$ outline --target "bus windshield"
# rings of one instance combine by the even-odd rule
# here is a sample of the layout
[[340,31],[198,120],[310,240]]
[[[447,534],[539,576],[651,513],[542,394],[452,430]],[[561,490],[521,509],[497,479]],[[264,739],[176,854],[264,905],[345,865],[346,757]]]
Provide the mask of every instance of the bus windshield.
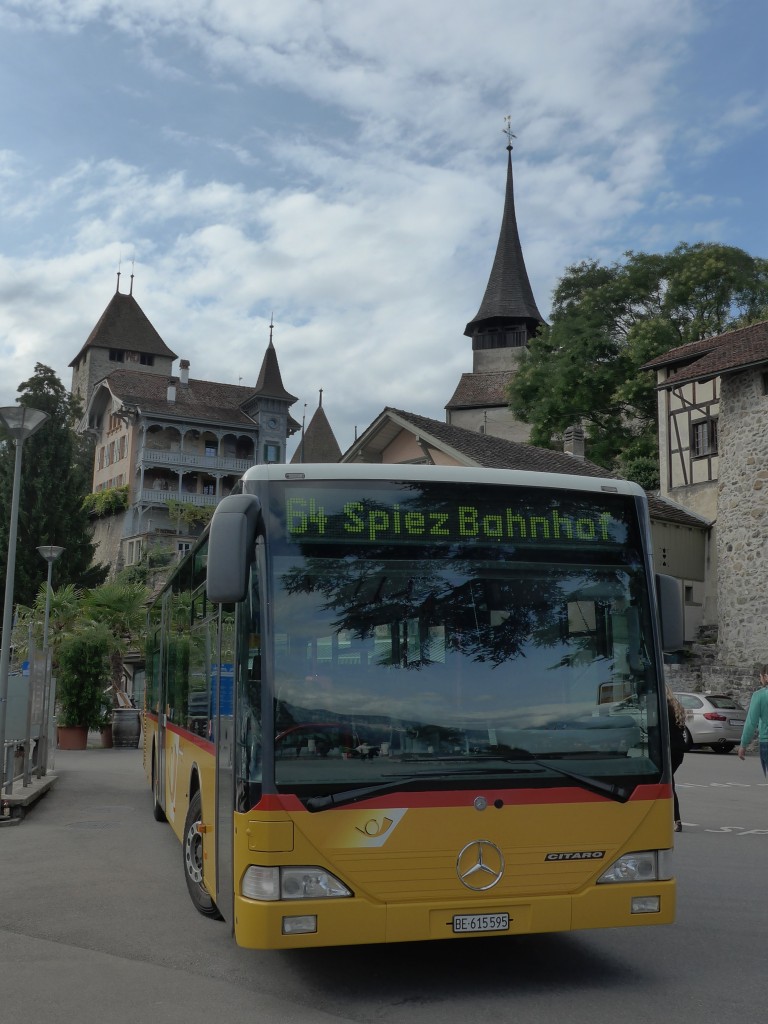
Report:
[[[352,494],[348,481],[270,484],[268,505],[273,539],[268,560],[269,629],[260,641],[270,645],[271,679],[261,681],[274,703],[274,743],[261,754],[270,758],[276,789],[310,800],[363,787],[460,788],[478,784],[478,776],[501,786],[578,784],[579,780],[611,779],[628,785],[658,780],[660,774],[659,697],[654,660],[646,646],[652,631],[647,572],[634,498],[608,493],[367,481]],[[261,777],[262,765],[250,761],[250,783]]]

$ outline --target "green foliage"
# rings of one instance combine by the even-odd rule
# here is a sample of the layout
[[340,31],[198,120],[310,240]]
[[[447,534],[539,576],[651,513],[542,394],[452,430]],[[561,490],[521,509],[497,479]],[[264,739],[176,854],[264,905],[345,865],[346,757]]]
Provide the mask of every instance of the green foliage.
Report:
[[91,517],[100,518],[115,514],[126,510],[128,506],[128,497],[129,489],[127,485],[123,485],[88,494],[83,498],[82,507]]
[[147,604],[150,594],[145,586],[138,583],[129,583],[122,580],[114,580],[86,593],[82,605],[82,615],[94,628],[99,627],[103,632],[102,644],[110,665],[109,679],[114,690],[124,689],[124,656],[133,644],[138,646],[142,641],[146,626]]
[[[51,591],[48,638],[52,656],[53,672],[58,681],[57,701],[60,725],[84,725],[95,728],[107,721],[116,689],[124,689],[124,659],[127,651],[143,647],[149,591],[143,584],[115,580],[89,591],[80,591],[70,585]],[[31,638],[38,650],[42,645],[47,584],[43,584],[32,606],[19,606],[12,641],[18,656],[26,656]]]
[[81,725],[98,730],[105,721],[105,705],[104,694],[109,672],[109,664],[103,643],[103,631],[99,629],[86,629],[68,635],[63,641],[58,651],[57,686],[58,723],[65,726]]
[[166,546],[154,545],[144,553],[140,562],[126,566],[118,573],[116,580],[131,584],[139,584],[155,590],[161,580],[165,579],[175,559],[175,555],[172,549]]
[[[106,578],[107,566],[92,566],[95,548],[92,542],[89,519],[82,507],[82,499],[90,490],[90,468],[85,465],[88,445],[75,434],[74,426],[82,414],[78,401],[69,394],[51,368],[36,363],[34,376],[19,386],[19,403],[47,412],[49,419],[23,444],[14,594],[20,604],[31,605],[40,585],[47,577],[47,566],[35,548],[46,543],[64,546],[64,552],[53,568],[56,582],[95,586]],[[15,457],[15,445],[0,446],[0,579],[5,577]]]
[[200,506],[170,498],[167,503],[169,518],[178,524],[182,522],[191,528],[207,525],[213,514],[214,508],[210,506]]
[[588,459],[640,482],[648,489],[658,486],[657,410],[654,374],[639,369],[645,362],[670,349],[762,319],[768,312],[768,261],[751,257],[740,249],[715,243],[680,244],[668,254],[625,253],[625,260],[606,267],[592,260],[568,268],[555,290],[551,325],[533,339],[510,388],[510,405],[516,416],[531,425],[531,442],[544,447],[560,446],[565,429],[574,423],[585,426]]

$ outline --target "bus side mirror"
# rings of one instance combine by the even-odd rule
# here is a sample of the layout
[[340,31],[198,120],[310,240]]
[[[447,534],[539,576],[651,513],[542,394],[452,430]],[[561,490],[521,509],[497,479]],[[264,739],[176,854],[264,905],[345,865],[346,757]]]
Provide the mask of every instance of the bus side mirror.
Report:
[[208,600],[215,604],[230,604],[244,599],[247,593],[250,566],[254,556],[254,544],[261,513],[261,503],[255,495],[248,494],[226,496],[216,508],[209,527],[206,589]]
[[666,653],[677,651],[683,648],[685,643],[684,630],[684,620],[681,583],[677,578],[664,574],[656,574],[656,586],[661,628],[662,650]]

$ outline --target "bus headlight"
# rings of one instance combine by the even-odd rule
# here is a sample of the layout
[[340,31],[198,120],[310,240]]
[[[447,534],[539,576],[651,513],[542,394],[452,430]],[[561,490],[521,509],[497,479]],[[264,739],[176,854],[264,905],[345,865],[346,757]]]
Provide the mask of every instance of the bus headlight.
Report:
[[334,875],[322,868],[313,866],[303,867],[265,867],[253,865],[248,867],[243,876],[241,884],[241,896],[255,900],[268,901],[352,897],[352,892]]
[[658,851],[640,851],[626,854],[617,859],[597,880],[598,884],[605,883],[645,882],[657,880],[662,876],[659,871],[659,864]]

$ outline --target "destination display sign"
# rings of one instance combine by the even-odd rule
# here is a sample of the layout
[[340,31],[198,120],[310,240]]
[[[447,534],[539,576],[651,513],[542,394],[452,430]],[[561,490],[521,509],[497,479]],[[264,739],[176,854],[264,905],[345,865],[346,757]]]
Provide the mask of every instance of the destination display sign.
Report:
[[458,543],[499,543],[529,546],[586,546],[611,547],[627,544],[629,503],[625,497],[603,502],[601,495],[523,491],[510,488],[487,488],[475,494],[433,488],[414,494],[412,489],[402,494],[393,491],[355,496],[326,490],[315,493],[309,486],[285,493],[284,512],[286,539],[290,541],[393,543],[431,545]]

